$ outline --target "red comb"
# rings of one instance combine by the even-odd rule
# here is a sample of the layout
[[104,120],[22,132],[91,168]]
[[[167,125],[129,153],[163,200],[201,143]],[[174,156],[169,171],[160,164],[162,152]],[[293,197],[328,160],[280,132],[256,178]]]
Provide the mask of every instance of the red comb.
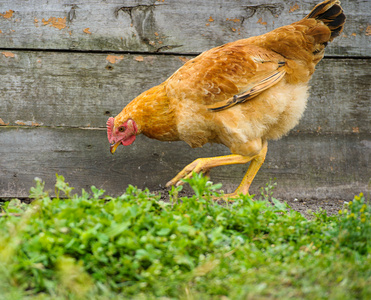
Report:
[[114,141],[113,135],[114,119],[113,117],[110,117],[107,122],[106,124],[107,126],[107,135],[109,143],[111,143],[111,145]]

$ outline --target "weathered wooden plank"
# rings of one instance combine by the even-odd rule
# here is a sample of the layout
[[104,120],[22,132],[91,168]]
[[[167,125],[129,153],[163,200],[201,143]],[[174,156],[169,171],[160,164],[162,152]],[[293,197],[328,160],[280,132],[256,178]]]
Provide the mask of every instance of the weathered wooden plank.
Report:
[[[203,0],[170,0],[127,0],[123,1],[111,0],[102,1],[98,0],[86,1],[82,0],[68,1],[31,0],[26,2],[22,0],[0,0],[0,48],[72,49],[86,50],[133,51],[198,53],[219,45],[238,39],[262,34],[275,28],[300,20],[320,1],[307,0],[289,1],[278,0],[274,2],[266,0]],[[342,5],[348,17],[343,37],[336,40],[328,49],[327,55],[352,56],[370,56],[370,20],[371,12],[368,0],[343,0]]]
[[[118,113],[129,100],[137,96],[139,92],[161,82],[167,75],[168,70],[175,70],[183,64],[180,57],[148,56],[140,56],[124,55],[112,56],[105,54],[89,54],[46,52],[23,52],[13,51],[15,57],[7,57],[0,55],[1,64],[0,71],[1,80],[0,111],[3,122],[13,124],[28,124],[35,123],[50,126],[84,126],[103,127],[108,116],[112,113]],[[111,63],[112,59],[117,63]]]
[[[145,90],[163,81],[183,64],[184,57],[157,55],[144,56],[134,55],[120,55],[110,56],[103,54],[13,51],[14,57],[0,55],[0,118],[11,125],[27,125],[38,124],[46,126],[104,127],[108,116],[117,114],[132,99]],[[304,116],[296,130],[310,132],[350,133],[354,131],[371,132],[370,107],[371,65],[368,59],[324,59],[318,66],[311,83],[311,96]],[[108,62],[112,59],[115,63]]]
[[[208,145],[203,148],[192,149],[183,142],[166,143],[148,139],[143,136],[138,137],[134,144],[129,147],[120,147],[113,157],[109,152],[109,147],[104,130],[89,130],[66,128],[22,128],[2,126],[0,130],[0,197],[26,197],[35,177],[39,177],[46,181],[46,187],[52,191],[56,173],[63,175],[78,191],[82,188],[87,189],[92,185],[102,188],[112,195],[120,195],[130,183],[142,188],[158,189],[162,186],[187,164],[195,158],[227,154],[229,150],[220,145]],[[335,135],[292,134],[280,140],[270,143],[266,161],[253,184],[252,192],[257,192],[259,186],[263,186],[271,178],[277,177],[276,196],[289,198],[302,197],[333,198],[350,199],[354,194],[367,191],[367,186],[370,175],[370,164],[371,142],[367,136],[361,134]],[[247,166],[228,166],[214,169],[211,174],[213,182],[224,182],[226,192],[230,191],[238,185]]]

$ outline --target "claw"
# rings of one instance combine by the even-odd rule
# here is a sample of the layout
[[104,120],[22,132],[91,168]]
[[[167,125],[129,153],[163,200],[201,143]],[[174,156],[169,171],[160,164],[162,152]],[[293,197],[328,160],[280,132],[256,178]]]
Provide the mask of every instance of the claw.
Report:
[[181,185],[184,185],[184,182],[180,180],[178,181],[170,180],[170,181],[166,183],[165,187],[175,186],[177,187]]
[[170,180],[170,181],[166,183],[165,187],[169,187],[175,185],[175,183],[173,183],[173,180]]
[[209,159],[197,159],[191,163],[185,167],[184,167],[182,171],[178,173],[175,177],[166,184],[166,188],[174,185],[177,187],[181,185],[184,185],[184,181],[181,179],[188,179],[192,177],[193,172],[197,173],[204,172],[208,172],[209,168],[205,167],[206,163]]

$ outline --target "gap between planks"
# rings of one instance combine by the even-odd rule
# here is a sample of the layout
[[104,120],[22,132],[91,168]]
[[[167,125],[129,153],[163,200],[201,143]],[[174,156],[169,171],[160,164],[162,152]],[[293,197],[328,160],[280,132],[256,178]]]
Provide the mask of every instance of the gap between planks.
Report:
[[[124,51],[116,50],[103,50],[71,49],[60,49],[46,48],[48,49],[40,48],[23,48],[1,47],[0,52],[5,51],[12,51],[45,52],[49,52],[72,53],[76,53],[99,54],[111,54],[109,53],[136,55],[151,55],[174,56],[185,56],[194,57],[199,55],[203,52],[187,52],[189,53],[181,52],[161,52],[139,51],[132,51],[122,50]],[[326,53],[324,59],[370,59],[371,56],[358,56],[326,55]]]

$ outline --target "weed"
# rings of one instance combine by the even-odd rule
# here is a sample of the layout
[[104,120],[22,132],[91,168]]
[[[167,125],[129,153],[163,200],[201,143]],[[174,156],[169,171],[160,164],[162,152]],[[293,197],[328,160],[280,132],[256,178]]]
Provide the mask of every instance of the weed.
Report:
[[[26,299],[33,296],[76,299],[89,298],[179,298],[183,294],[196,299],[204,299],[228,297],[232,299],[259,298],[339,298],[344,299],[371,298],[371,270],[370,241],[371,233],[370,208],[363,195],[356,196],[337,216],[329,216],[323,211],[316,213],[310,221],[272,196],[272,183],[267,184],[258,201],[247,195],[227,205],[220,205],[212,200],[221,186],[215,185],[199,174],[187,180],[196,194],[192,197],[179,197],[180,188],[173,188],[170,192],[170,203],[166,203],[148,190],[142,191],[130,185],[124,194],[116,198],[105,195],[105,191],[92,186],[90,192],[82,190],[80,195],[72,195],[72,189],[62,176],[57,175],[55,190],[56,197],[52,198],[44,190],[44,183],[38,178],[29,195],[35,200],[28,206],[15,199],[4,204],[1,209],[9,215],[0,219],[0,275],[3,279],[0,283],[0,293],[11,299]],[[14,213],[22,215],[17,218]]]

